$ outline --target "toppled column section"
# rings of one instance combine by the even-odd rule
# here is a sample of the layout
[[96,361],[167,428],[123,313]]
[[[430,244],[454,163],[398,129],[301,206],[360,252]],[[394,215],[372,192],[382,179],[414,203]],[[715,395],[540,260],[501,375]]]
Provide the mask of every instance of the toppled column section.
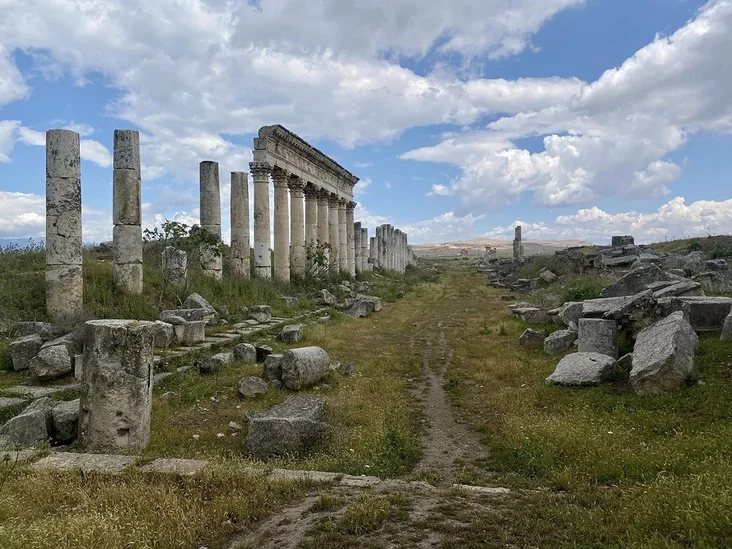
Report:
[[81,394],[81,410],[79,428],[79,445],[90,452],[132,454],[142,452],[148,445],[150,434],[150,421],[152,402],[152,387],[155,323],[130,320],[95,320],[86,322],[84,330],[84,352]]
[[83,311],[82,245],[80,147],[79,135],[75,132],[67,130],[49,130],[46,135],[46,309],[50,318],[57,318],[64,315],[74,315]]
[[125,293],[134,294],[141,294],[143,290],[143,255],[141,221],[141,182],[139,132],[134,130],[114,130],[113,207],[114,278],[116,287]]
[[[200,220],[201,228],[213,233],[221,239],[221,219],[220,196],[219,167],[217,162],[203,160],[200,164]],[[217,279],[222,279],[222,257],[207,247],[201,250],[201,266],[203,273]]]
[[321,347],[312,346],[287,350],[284,352],[281,365],[282,369],[282,382],[288,388],[294,390],[299,390],[310,387],[320,382],[329,373],[330,361],[328,355]]
[[244,278],[250,278],[250,243],[249,220],[249,203],[248,176],[247,172],[231,172],[230,212],[231,234],[231,253],[232,273],[236,276]]
[[520,225],[515,227],[515,237],[513,243],[513,259],[516,261],[522,261],[524,257],[524,249],[522,241],[522,228]]

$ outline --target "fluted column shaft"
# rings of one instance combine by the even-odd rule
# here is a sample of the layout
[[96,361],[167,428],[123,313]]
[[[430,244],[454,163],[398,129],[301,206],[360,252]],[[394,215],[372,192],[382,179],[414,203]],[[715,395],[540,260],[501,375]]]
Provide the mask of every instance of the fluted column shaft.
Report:
[[288,183],[289,177],[287,173],[279,169],[275,169],[272,174],[274,189],[274,255],[274,275],[277,280],[284,281],[290,281],[290,267],[289,234],[290,227],[289,216],[289,200]]
[[362,238],[361,223],[356,221],[353,226],[353,234],[354,264],[355,271],[359,273],[363,271],[362,262],[362,247],[361,236]]
[[354,211],[356,204],[352,202],[348,202],[346,205],[345,215],[346,214],[345,224],[346,234],[346,258],[347,270],[351,276],[355,276],[356,272],[355,259],[355,251],[354,247],[355,243],[354,222]]
[[304,209],[304,184],[300,178],[296,177],[291,177],[289,182],[291,210],[290,215],[291,219],[290,236],[291,240],[290,251],[290,261],[291,273],[300,276],[304,275],[306,270],[305,226]]
[[331,250],[329,260],[332,269],[339,270],[340,266],[340,262],[339,255],[340,251],[339,238],[339,210],[338,199],[334,193],[328,203],[329,221],[329,239]]
[[271,278],[270,231],[269,196],[268,190],[270,166],[265,163],[256,163],[252,162],[249,167],[253,177],[254,221],[254,277],[265,279]]
[[250,278],[250,244],[248,176],[247,172],[231,172],[230,213],[231,235],[231,256],[232,274],[237,277]]

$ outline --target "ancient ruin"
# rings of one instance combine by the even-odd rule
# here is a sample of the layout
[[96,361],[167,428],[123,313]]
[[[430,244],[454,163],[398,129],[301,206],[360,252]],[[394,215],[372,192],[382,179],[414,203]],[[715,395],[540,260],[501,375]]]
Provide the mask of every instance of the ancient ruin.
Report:
[[[200,166],[200,227],[210,232],[221,238],[221,210],[220,197],[219,166],[217,162],[207,161],[201,161]],[[221,279],[223,273],[222,256],[216,254],[209,248],[201,250],[201,268],[205,274],[217,279]]]
[[524,257],[524,248],[522,240],[522,226],[515,226],[515,235],[513,243],[513,259],[516,261],[522,261]]
[[231,253],[232,273],[237,277],[250,278],[250,239],[248,173],[244,172],[231,172],[230,210],[231,236]]

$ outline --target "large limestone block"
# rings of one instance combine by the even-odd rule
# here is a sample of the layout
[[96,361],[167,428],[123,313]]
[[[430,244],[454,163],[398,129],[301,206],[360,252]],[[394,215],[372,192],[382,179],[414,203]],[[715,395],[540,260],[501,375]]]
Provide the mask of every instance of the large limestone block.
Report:
[[579,320],[578,347],[579,352],[603,354],[618,359],[618,331],[617,324],[614,320],[594,319],[583,318]]
[[614,297],[612,298],[603,298],[583,301],[582,318],[602,318],[605,313],[625,306],[633,297]]
[[634,295],[645,290],[646,285],[656,282],[667,280],[667,277],[660,268],[654,265],[647,265],[632,271],[622,277],[602,291],[601,296],[603,298],[620,297]]
[[330,360],[326,351],[319,347],[313,346],[287,350],[283,353],[282,364],[282,382],[288,389],[297,390],[310,387],[322,381],[327,375],[329,371]]
[[271,311],[271,307],[267,305],[255,305],[250,308],[249,315],[250,317],[260,323],[265,323],[271,321],[272,317]]
[[53,318],[80,313],[83,309],[83,282],[82,265],[46,265],[46,307],[49,315]]
[[216,318],[216,313],[203,308],[197,308],[193,309],[183,309],[165,310],[160,313],[159,317],[161,321],[167,322],[167,319],[171,317],[180,317],[187,321],[204,321],[208,322]]
[[239,380],[237,386],[240,397],[249,399],[250,398],[254,398],[262,394],[266,394],[268,390],[268,385],[264,379],[254,376],[249,376]]
[[577,338],[577,332],[570,330],[558,330],[546,337],[543,342],[544,352],[550,355],[558,355],[568,350]]
[[193,293],[187,297],[182,306],[183,309],[202,309],[206,310],[209,314],[216,314],[216,309],[204,298],[197,293]]
[[271,354],[265,358],[263,368],[262,378],[266,381],[282,381],[282,364],[283,354]]
[[572,323],[576,325],[581,317],[583,309],[583,302],[566,302],[561,307],[559,311],[558,316],[564,325],[568,326]]
[[80,166],[80,141],[79,134],[69,130],[54,129],[46,131],[46,172],[47,178],[71,178],[80,179],[81,175]]
[[133,294],[141,294],[143,290],[143,267],[142,263],[129,263],[127,264],[116,264],[114,270],[114,282],[116,287],[126,293]]
[[71,178],[51,177],[46,180],[46,215],[55,217],[67,212],[76,212],[80,217],[81,207],[81,183],[79,178]]
[[380,298],[375,296],[365,295],[361,294],[357,294],[355,299],[366,301],[373,304],[373,312],[379,312],[382,310],[383,306]]
[[96,320],[85,323],[84,361],[81,391],[81,411],[79,427],[79,441],[81,447],[95,452],[131,454],[141,452],[149,443],[152,399],[155,326],[153,322],[126,320]]
[[29,363],[28,368],[31,373],[40,380],[49,380],[58,378],[70,373],[73,371],[73,356],[65,345],[56,345],[42,348],[36,356]]
[[694,277],[694,280],[700,282],[704,291],[709,293],[720,294],[728,294],[732,293],[732,271],[715,271],[702,273]]
[[280,335],[281,342],[290,344],[299,342],[303,337],[303,324],[298,324],[294,325],[285,326]]
[[113,220],[114,224],[128,225],[141,225],[141,181],[139,169],[115,169],[113,173]]
[[266,459],[273,456],[280,456],[306,453],[325,437],[328,431],[327,425],[319,421],[325,405],[325,398],[321,396],[295,396],[289,398],[283,403],[274,407],[266,414],[248,413],[249,431],[244,444],[246,452],[257,459]]
[[732,298],[726,297],[676,297],[658,300],[659,308],[665,316],[674,312],[683,311],[692,327],[696,332],[720,330],[723,326],[726,318],[732,309]]
[[256,348],[252,345],[247,343],[241,343],[236,346],[233,351],[235,359],[243,362],[246,364],[252,364],[256,363],[257,359],[257,352]]
[[720,339],[723,341],[732,341],[732,312],[726,317],[723,325]]
[[523,334],[519,337],[519,342],[522,347],[529,349],[539,349],[543,347],[546,336],[542,333],[535,330],[529,328],[525,330]]
[[53,425],[52,436],[57,442],[68,443],[73,441],[77,438],[78,432],[78,424],[80,412],[80,399],[64,402],[55,406],[51,412]]
[[14,371],[18,371],[27,369],[31,361],[38,353],[43,345],[43,341],[40,335],[36,334],[32,334],[15,340],[10,344],[10,352]]
[[21,414],[10,419],[0,428],[0,449],[25,448],[37,446],[47,442],[52,426],[52,420],[51,411],[58,402],[46,397],[37,400],[27,407]]
[[546,384],[574,385],[579,386],[599,384],[610,379],[614,372],[615,359],[610,356],[597,353],[578,352],[567,355],[560,361],[555,370],[546,380]]
[[82,265],[82,227],[80,211],[67,211],[56,215],[46,215],[46,257],[47,265]]
[[172,344],[174,337],[174,330],[171,324],[161,321],[155,321],[155,349],[166,349]]
[[140,170],[140,155],[139,132],[135,130],[118,129],[114,131],[114,138],[113,147],[114,155],[113,168],[116,170],[124,169],[135,170]]
[[694,372],[694,353],[699,341],[696,334],[682,312],[678,311],[663,319],[639,333],[634,347],[630,377],[630,381],[636,393],[642,395],[654,395],[683,388]]
[[705,295],[700,283],[692,280],[681,280],[672,285],[656,290],[653,295],[657,300],[665,297],[686,296],[703,296]]
[[142,253],[142,235],[140,225],[115,225],[113,229],[113,238],[114,242],[113,257],[115,265],[130,264],[142,264],[143,260]]

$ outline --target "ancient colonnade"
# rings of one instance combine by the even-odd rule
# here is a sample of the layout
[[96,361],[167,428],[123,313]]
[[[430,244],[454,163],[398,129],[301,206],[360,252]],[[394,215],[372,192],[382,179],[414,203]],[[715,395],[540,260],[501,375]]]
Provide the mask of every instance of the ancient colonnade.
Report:
[[[253,229],[254,266],[250,265],[250,234],[248,173],[241,171],[231,173],[231,263],[233,276],[268,278],[289,281],[291,275],[320,274],[324,269],[313,271],[312,253],[318,249],[325,252],[329,268],[353,275],[376,268],[403,272],[415,259],[405,233],[388,224],[377,227],[375,236],[370,237],[368,229],[354,219],[353,187],[360,180],[333,160],[281,125],[262,127],[254,141],[253,161],[249,164],[253,182]],[[80,137],[71,130],[49,130],[46,134],[46,290],[47,312],[51,318],[81,313],[83,306]],[[115,129],[113,159],[113,257],[115,286],[127,294],[142,294],[143,284],[140,148],[138,131]],[[219,164],[212,161],[202,161],[200,165],[200,226],[221,237],[221,216]],[[200,267],[209,277],[222,278],[222,257],[202,249]],[[185,277],[185,260],[177,249],[165,249],[163,265],[173,265],[178,277]],[[274,246],[270,245],[270,214],[269,181],[271,177],[274,187]]]

